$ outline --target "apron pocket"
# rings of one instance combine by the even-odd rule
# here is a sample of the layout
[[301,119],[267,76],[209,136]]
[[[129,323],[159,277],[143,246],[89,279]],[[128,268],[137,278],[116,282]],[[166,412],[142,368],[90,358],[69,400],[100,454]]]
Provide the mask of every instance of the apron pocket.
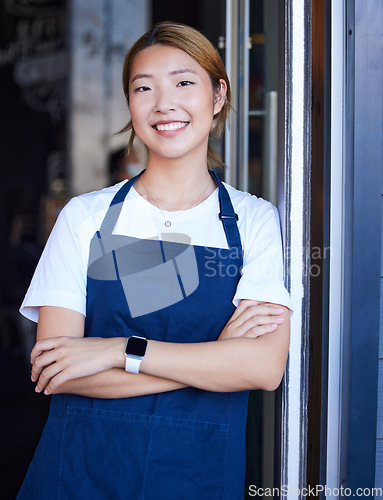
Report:
[[183,419],[163,417],[155,417],[152,426],[150,449],[148,456],[145,486],[145,499],[156,500],[222,500],[224,496],[226,477],[229,429],[229,425]]
[[59,500],[83,500],[88,497],[94,500],[180,500],[216,500],[224,498],[228,447],[229,425],[158,416],[114,412],[98,409],[68,408],[60,456]]

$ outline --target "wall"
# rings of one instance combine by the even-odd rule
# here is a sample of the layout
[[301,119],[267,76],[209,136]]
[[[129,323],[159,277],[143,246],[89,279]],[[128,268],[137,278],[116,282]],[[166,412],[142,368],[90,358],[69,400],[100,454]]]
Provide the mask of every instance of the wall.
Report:
[[123,93],[121,74],[125,54],[133,43],[150,27],[150,0],[95,0],[91,2],[87,0],[71,0],[69,12],[69,43],[70,73],[68,140],[70,171],[69,192],[73,195],[102,188],[108,184],[108,164],[109,154],[125,147],[128,137],[113,135],[129,122],[129,114]]
[[[378,375],[380,286],[379,288],[381,247],[379,231],[381,227],[383,140],[382,115],[383,103],[382,43],[383,5],[380,0],[357,0],[347,2],[347,76],[346,89],[347,107],[346,114],[347,182],[350,186],[349,196],[346,202],[346,220],[350,224],[346,229],[346,257],[349,262],[345,275],[345,294],[349,293],[349,339],[349,356],[344,358],[345,364],[349,362],[348,426],[344,429],[347,445],[347,486],[354,490],[361,487],[372,487],[382,481],[381,468],[379,461],[382,440],[376,435],[377,423],[377,396],[383,389]],[[376,462],[377,443],[378,447],[378,462]]]

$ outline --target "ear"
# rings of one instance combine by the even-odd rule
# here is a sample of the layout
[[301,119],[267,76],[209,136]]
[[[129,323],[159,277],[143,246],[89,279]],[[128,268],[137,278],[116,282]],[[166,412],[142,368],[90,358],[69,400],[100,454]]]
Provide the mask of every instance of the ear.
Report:
[[216,90],[214,94],[214,115],[217,115],[222,109],[226,102],[226,98],[227,86],[225,80],[221,79],[219,81],[219,86]]

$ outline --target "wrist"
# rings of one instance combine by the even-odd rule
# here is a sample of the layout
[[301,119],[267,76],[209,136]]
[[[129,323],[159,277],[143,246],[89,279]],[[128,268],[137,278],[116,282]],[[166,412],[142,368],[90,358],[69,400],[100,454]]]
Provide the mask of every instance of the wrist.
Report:
[[125,351],[127,340],[127,338],[122,337],[120,338],[116,338],[116,345],[114,361],[114,367],[119,368],[125,369]]

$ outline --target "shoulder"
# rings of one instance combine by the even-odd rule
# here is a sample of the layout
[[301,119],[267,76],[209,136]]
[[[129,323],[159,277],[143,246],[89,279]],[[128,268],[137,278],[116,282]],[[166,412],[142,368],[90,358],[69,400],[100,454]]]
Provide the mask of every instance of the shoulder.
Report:
[[96,221],[101,221],[105,214],[114,196],[126,181],[123,181],[119,183],[109,187],[83,194],[74,197],[65,205],[60,214],[60,218],[65,218],[70,225],[75,231],[81,226],[89,220]]
[[224,184],[229,194],[235,211],[239,217],[239,224],[246,222],[251,222],[253,229],[261,226],[265,224],[280,225],[278,209],[273,204],[266,200],[246,192],[241,191],[225,183]]
[[108,208],[114,196],[127,181],[123,181],[115,185],[98,190],[79,195],[72,198],[64,208],[65,211],[75,211],[80,210],[89,214],[94,214],[101,210]]

